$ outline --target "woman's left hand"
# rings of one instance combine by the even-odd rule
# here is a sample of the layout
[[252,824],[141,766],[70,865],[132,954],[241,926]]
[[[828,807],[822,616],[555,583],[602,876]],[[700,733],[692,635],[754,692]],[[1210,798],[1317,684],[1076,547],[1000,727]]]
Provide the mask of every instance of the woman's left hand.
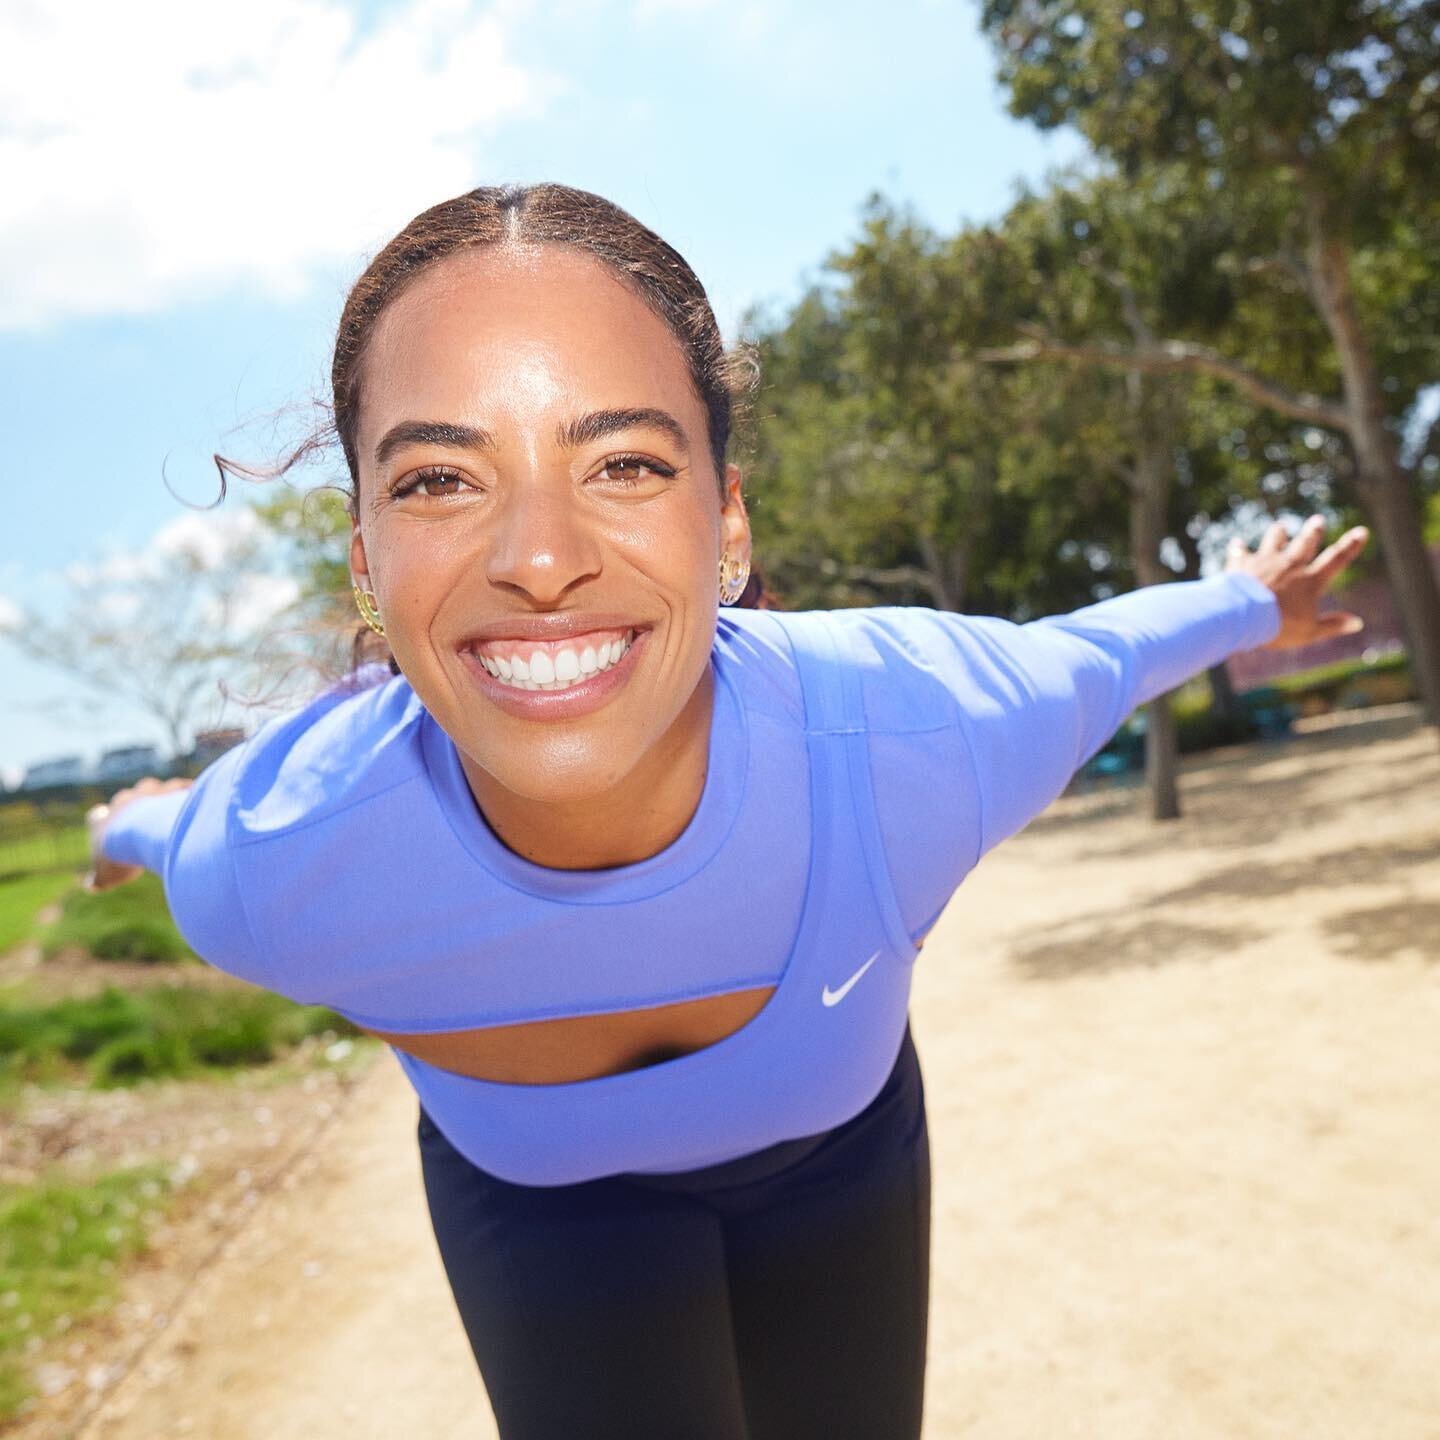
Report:
[[1240,538],[1232,539],[1227,552],[1225,571],[1243,571],[1256,577],[1275,593],[1282,621],[1277,636],[1261,648],[1291,648],[1334,637],[1357,633],[1365,627],[1360,616],[1340,609],[1321,613],[1317,603],[1336,576],[1361,553],[1370,535],[1364,526],[1349,530],[1325,550],[1318,551],[1326,527],[1322,517],[1312,516],[1306,521],[1292,541],[1282,521],[1276,521],[1266,532],[1257,550],[1252,553]]

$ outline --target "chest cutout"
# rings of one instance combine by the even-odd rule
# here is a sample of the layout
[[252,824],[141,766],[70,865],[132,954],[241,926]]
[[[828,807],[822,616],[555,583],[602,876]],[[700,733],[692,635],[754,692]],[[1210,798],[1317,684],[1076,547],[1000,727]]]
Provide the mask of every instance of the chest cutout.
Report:
[[572,1083],[643,1068],[709,1047],[736,1032],[756,1017],[778,987],[770,986],[649,1008],[426,1034],[372,1030],[368,1032],[436,1067],[483,1080],[508,1084],[535,1085]]

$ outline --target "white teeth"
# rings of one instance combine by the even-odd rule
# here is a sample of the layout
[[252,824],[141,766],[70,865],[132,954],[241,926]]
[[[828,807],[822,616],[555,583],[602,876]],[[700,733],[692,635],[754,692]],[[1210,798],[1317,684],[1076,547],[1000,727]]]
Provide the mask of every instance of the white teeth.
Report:
[[629,649],[636,633],[632,628],[623,638],[596,646],[587,643],[579,656],[569,647],[562,648],[553,656],[542,650],[535,651],[528,663],[519,656],[501,657],[477,656],[490,674],[515,688],[527,690],[563,690],[613,666]]

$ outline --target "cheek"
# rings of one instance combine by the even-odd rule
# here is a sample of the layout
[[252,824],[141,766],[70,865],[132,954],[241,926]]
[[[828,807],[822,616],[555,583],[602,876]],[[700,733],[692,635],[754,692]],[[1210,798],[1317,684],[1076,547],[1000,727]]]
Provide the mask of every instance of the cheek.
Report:
[[462,551],[442,534],[422,535],[387,534],[382,530],[367,544],[372,580],[392,612],[415,612],[433,606],[452,584],[454,575],[463,569],[467,559]]
[[663,575],[674,585],[685,590],[703,593],[717,564],[720,547],[719,516],[698,507],[690,497],[685,497],[684,503],[671,506],[656,506],[634,516],[621,518],[612,529],[612,539],[653,575]]

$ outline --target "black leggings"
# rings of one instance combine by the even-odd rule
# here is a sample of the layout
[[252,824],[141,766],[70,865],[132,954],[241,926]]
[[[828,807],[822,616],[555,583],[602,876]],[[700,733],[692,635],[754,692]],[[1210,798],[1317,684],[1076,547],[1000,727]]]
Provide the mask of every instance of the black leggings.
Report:
[[668,1175],[624,1174],[561,1187],[517,1185],[491,1176],[458,1153],[421,1108],[418,1130],[425,1188],[441,1257],[504,1440],[912,1440],[920,1435],[928,1316],[931,1174],[922,1078],[908,1026],[897,1062],[881,1093],[863,1112],[828,1133],[778,1144],[719,1165]]

